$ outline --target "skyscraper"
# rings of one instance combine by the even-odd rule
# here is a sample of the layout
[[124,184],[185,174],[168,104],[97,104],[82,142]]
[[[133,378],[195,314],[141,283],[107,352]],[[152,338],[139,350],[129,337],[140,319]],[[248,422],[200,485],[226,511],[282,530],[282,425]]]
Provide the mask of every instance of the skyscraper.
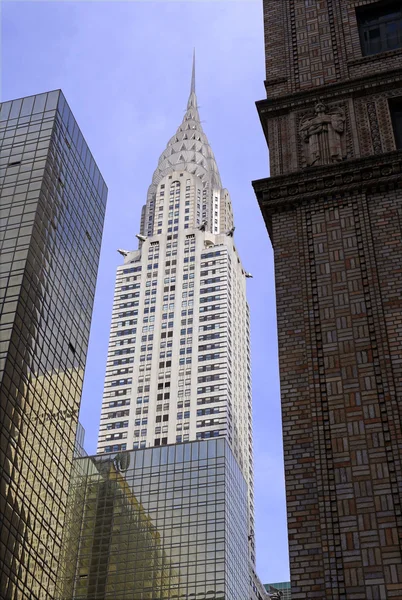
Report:
[[1,438],[0,449],[1,480],[0,499],[1,531],[0,562],[0,596],[9,599],[43,600],[54,597],[69,478],[72,465],[79,409],[107,194],[105,183],[63,95],[59,90],[2,103],[0,107],[1,165],[1,242],[0,415]]
[[169,141],[158,162],[141,216],[138,251],[119,250],[124,256],[124,263],[117,272],[97,453],[110,452],[220,437],[227,439],[248,483],[251,558],[254,563],[253,471],[249,325],[249,314],[246,296],[246,276],[233,240],[233,214],[229,193],[222,185],[216,161],[200,122],[195,91],[195,71],[193,63],[190,93],[184,118],[176,133]]
[[400,1],[344,0],[296,0],[264,2],[267,100],[258,102],[258,109],[270,151],[271,178],[253,182],[274,249],[281,388],[292,598],[380,600],[402,598],[402,361],[402,230],[402,10]]

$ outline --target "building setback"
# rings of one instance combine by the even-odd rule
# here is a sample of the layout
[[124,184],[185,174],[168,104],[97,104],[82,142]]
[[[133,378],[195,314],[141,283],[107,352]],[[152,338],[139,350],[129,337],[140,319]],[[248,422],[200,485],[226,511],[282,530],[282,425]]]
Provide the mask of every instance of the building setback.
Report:
[[249,312],[246,297],[246,273],[242,265],[233,240],[234,227],[232,207],[228,191],[223,188],[214,156],[200,122],[195,91],[195,74],[193,67],[190,95],[183,121],[162,154],[148,191],[146,204],[142,211],[138,251],[120,250],[125,260],[117,272],[97,453],[106,453],[222,437],[227,439],[248,483],[250,554],[251,562],[255,563],[251,392],[249,327]]
[[380,600],[402,598],[402,519],[401,515],[402,405],[402,231],[402,11],[400,1],[342,0],[295,0],[264,2],[267,99],[256,103],[270,152],[270,178],[252,183],[274,248],[279,350],[292,599]]
[[68,486],[72,463],[106,201],[107,188],[61,91],[53,91],[0,104],[1,166],[1,245],[0,300],[1,305],[0,350],[0,415],[1,433],[0,454],[1,476],[0,503],[1,525],[0,567],[0,596],[9,599],[43,600],[54,596]]

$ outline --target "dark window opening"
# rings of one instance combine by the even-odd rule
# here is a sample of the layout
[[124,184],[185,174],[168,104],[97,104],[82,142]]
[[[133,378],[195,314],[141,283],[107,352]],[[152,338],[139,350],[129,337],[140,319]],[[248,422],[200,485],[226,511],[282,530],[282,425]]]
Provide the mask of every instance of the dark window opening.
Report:
[[397,149],[402,149],[402,98],[397,98],[389,101],[389,105],[393,127],[395,140],[395,144]]
[[402,47],[402,9],[400,0],[383,0],[383,1],[356,9],[356,13],[360,37],[362,52],[364,56],[372,55]]

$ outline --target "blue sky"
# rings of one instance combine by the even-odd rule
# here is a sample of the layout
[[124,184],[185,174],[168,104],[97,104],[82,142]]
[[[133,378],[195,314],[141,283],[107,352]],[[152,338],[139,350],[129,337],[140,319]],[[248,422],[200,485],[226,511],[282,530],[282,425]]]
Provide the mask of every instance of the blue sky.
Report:
[[116,248],[135,248],[141,208],[160,154],[182,120],[189,92],[192,54],[195,45],[197,60],[196,86],[201,119],[217,160],[223,184],[230,192],[234,207],[236,227],[235,238],[244,266],[255,277],[248,280],[248,296],[251,314],[257,561],[258,573],[264,582],[285,580],[289,578],[282,451],[273,260],[271,245],[250,182],[268,175],[268,153],[254,102],[263,98],[265,73],[263,39],[262,0],[124,2],[27,2],[2,0],[2,65],[1,100],[8,100],[61,87],[108,185],[109,195],[80,419],[86,430],[86,450],[95,453],[107,350],[116,266],[122,262]]

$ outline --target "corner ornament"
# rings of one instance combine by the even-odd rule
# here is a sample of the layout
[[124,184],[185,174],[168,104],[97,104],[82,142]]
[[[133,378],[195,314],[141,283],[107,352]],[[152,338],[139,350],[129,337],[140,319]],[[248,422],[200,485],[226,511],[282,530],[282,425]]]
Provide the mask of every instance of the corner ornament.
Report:
[[343,136],[345,129],[345,111],[339,106],[328,109],[322,102],[318,102],[314,108],[314,112],[303,117],[300,123],[299,131],[301,138],[304,143],[304,152],[307,166],[313,166],[330,164],[340,162],[344,159],[346,154],[343,148]]

